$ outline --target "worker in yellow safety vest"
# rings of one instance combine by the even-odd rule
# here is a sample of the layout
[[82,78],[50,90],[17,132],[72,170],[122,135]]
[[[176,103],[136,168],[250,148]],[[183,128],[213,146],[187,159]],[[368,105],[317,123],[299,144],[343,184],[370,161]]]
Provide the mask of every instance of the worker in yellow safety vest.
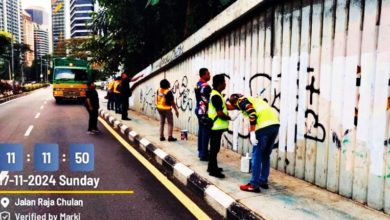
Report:
[[252,155],[252,176],[250,182],[247,184],[239,186],[242,191],[260,192],[260,187],[268,190],[268,179],[270,168],[270,155],[279,130],[279,121],[278,116],[274,109],[266,102],[260,98],[255,98],[248,96],[244,96],[241,94],[231,94],[228,105],[229,110],[240,110],[244,117],[249,118],[250,124],[250,141],[253,146]]
[[208,104],[208,116],[213,122],[210,133],[210,148],[208,168],[209,175],[219,178],[224,178],[225,176],[222,172],[222,168],[219,168],[217,162],[217,155],[220,149],[222,133],[228,130],[229,122],[231,119],[228,114],[228,110],[225,102],[221,93],[226,87],[225,76],[224,74],[218,74],[213,77],[213,89],[210,94],[210,100]]
[[113,92],[115,80],[111,80],[108,84],[107,89],[107,100],[108,98],[107,105],[107,109],[110,110],[114,110],[114,92]]
[[160,141],[165,141],[164,132],[165,120],[167,120],[168,124],[168,141],[177,141],[177,139],[173,137],[173,115],[171,109],[173,108],[177,117],[179,116],[179,113],[175,103],[174,100],[173,94],[169,88],[170,88],[170,84],[168,80],[164,79],[160,81],[160,87],[157,91],[156,102],[156,107],[159,113],[160,117]]
[[115,107],[115,112],[117,113],[121,113],[121,108],[120,95],[120,91],[121,77],[116,77],[114,82],[113,85],[113,91]]

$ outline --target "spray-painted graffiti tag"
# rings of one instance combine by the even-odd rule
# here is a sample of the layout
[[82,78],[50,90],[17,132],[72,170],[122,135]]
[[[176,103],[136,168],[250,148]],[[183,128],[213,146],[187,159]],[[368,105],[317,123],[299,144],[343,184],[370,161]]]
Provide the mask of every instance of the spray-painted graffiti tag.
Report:
[[[270,93],[269,90],[271,90],[272,90],[271,85],[272,80],[271,76],[265,73],[257,73],[250,78],[249,82],[250,92],[251,96],[259,96],[263,97],[265,93],[266,94]],[[270,102],[265,96],[264,99],[268,104],[269,102],[271,106],[279,112],[280,112],[280,109],[276,105],[278,98],[280,101],[281,96],[281,92],[274,88],[273,91],[271,91],[271,98]],[[252,88],[254,87],[253,82],[254,79],[261,77],[265,81],[264,86],[259,92],[259,93],[254,92]],[[280,75],[279,73],[278,78],[281,78],[281,74]]]
[[141,109],[143,112],[147,112],[149,110],[153,113],[155,113],[156,110],[155,97],[156,99],[155,95],[156,95],[153,89],[150,88],[146,91],[148,92],[144,92],[141,88],[140,92],[139,101],[142,105]]
[[191,97],[190,99],[190,90],[188,87],[188,80],[187,76],[184,76],[181,81],[181,83],[180,84],[178,80],[175,81],[171,90],[175,97],[175,101],[178,108],[179,108],[183,111],[188,111],[186,110],[192,111],[193,107],[193,101]]

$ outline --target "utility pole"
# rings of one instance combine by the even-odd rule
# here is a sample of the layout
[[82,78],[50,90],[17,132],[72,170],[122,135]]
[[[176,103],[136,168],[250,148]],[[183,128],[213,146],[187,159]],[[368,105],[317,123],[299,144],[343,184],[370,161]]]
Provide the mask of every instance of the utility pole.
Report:
[[22,86],[24,83],[24,67],[23,69],[24,62],[24,58],[21,54],[20,58],[21,62],[21,80]]

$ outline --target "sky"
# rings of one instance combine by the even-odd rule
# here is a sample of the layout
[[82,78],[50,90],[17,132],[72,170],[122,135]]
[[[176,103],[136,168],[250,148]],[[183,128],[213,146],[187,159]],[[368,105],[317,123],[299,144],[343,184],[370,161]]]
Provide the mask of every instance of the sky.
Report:
[[44,8],[45,8],[46,11],[49,15],[50,13],[51,5],[51,1],[49,0],[22,0],[22,7],[25,8],[29,6],[40,6]]

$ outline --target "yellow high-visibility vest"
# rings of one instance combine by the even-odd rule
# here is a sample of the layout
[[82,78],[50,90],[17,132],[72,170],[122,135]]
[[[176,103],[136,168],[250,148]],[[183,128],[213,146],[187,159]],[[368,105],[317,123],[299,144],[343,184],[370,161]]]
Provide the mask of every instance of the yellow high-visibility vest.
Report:
[[226,103],[222,100],[224,100],[222,96],[218,91],[214,90],[212,90],[210,96],[210,100],[208,104],[208,117],[214,121],[213,125],[211,129],[212,130],[226,130],[229,126],[229,121],[227,120],[222,119],[218,117],[215,121],[215,119],[217,116],[217,112],[211,101],[213,96],[218,96],[221,98],[223,105],[223,111],[227,116],[228,114],[228,110],[226,106]]
[[167,105],[166,102],[166,96],[169,91],[169,89],[164,89],[160,88],[157,92],[157,94],[156,105],[157,109],[162,110],[171,110],[172,106]]
[[108,84],[107,89],[113,91],[114,81],[110,81]]
[[113,89],[114,87],[113,92],[119,94],[120,92],[118,89],[119,84],[120,86],[120,81],[116,81],[118,80],[114,81]]
[[[239,106],[240,99],[247,98],[249,102],[253,105],[254,109],[256,112],[257,119],[256,122],[256,130],[272,125],[280,124],[279,121],[278,116],[275,111],[272,107],[268,105],[268,103],[263,100],[264,99],[249,97],[241,97],[237,103],[238,108]],[[249,117],[249,115],[243,110],[239,108],[245,117]]]

